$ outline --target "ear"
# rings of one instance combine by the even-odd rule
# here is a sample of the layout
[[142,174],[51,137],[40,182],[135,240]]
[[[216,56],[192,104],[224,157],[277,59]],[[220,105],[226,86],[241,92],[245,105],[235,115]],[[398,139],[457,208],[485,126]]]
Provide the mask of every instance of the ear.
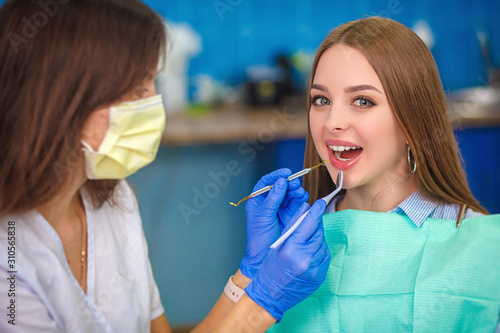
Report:
[[81,134],[81,139],[91,146],[94,151],[97,151],[104,138],[105,135],[109,127],[109,114],[110,110],[109,107],[105,107],[96,110],[91,113],[85,122],[82,129]]

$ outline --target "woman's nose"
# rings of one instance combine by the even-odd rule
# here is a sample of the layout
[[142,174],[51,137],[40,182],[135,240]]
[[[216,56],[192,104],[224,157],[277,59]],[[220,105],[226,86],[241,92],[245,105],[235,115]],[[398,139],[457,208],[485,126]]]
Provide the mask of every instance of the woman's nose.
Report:
[[345,130],[349,127],[349,122],[347,114],[343,111],[341,106],[337,106],[332,104],[332,106],[329,111],[329,113],[324,125],[326,130],[331,132],[335,132]]

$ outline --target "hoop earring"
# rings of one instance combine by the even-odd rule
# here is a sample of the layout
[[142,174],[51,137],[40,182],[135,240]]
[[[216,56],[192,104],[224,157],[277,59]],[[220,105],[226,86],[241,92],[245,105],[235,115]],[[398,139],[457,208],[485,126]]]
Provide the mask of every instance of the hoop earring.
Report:
[[[408,150],[407,159],[409,168],[411,173],[413,173],[415,172],[417,168],[417,164],[415,160],[412,161],[411,156],[412,156],[410,147],[408,144]],[[413,167],[412,165],[413,163]]]

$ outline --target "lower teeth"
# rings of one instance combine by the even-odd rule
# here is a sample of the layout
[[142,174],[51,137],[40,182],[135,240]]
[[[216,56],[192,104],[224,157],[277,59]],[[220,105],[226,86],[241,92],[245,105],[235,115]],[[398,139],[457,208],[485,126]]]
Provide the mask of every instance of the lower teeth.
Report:
[[340,156],[341,152],[337,151],[334,152],[334,153],[337,159],[339,159],[341,161],[348,161],[354,159],[352,158],[347,158],[349,159],[341,158]]

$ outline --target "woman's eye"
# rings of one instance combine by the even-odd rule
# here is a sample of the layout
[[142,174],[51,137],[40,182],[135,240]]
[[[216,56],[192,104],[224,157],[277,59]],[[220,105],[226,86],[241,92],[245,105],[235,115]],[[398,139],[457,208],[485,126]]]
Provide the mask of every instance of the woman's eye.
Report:
[[356,98],[353,102],[354,105],[360,107],[368,107],[376,105],[373,101],[367,98],[365,98],[359,97],[361,98]]
[[312,104],[316,105],[317,106],[321,106],[330,105],[330,100],[325,97],[321,96],[317,96],[319,97],[314,97],[312,100]]

